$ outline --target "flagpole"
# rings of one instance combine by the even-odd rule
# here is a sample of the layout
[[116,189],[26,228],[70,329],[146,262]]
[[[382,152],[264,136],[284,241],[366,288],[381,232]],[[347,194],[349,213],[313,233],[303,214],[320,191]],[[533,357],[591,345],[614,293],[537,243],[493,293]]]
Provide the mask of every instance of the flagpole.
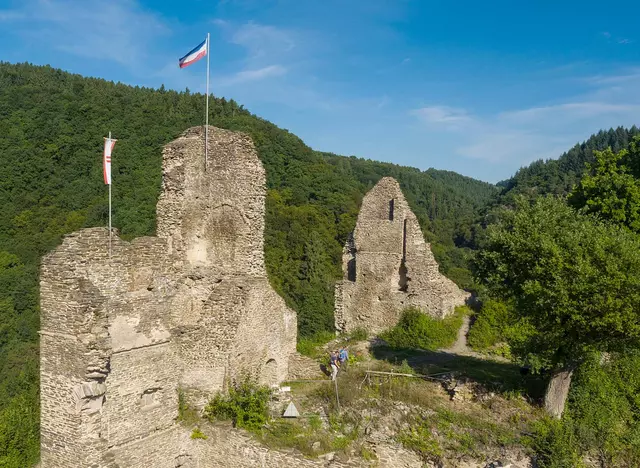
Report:
[[208,156],[208,120],[209,112],[208,114],[209,94],[209,78],[210,44],[210,35],[211,34],[207,33],[207,43],[206,45],[207,49],[206,53],[207,59],[207,66],[206,89],[206,106],[205,129],[205,171],[207,170]]
[[[111,188],[111,184],[112,180],[110,178],[109,183],[109,258],[111,258],[112,250],[112,203]],[[109,132],[109,144],[111,144],[111,132]]]

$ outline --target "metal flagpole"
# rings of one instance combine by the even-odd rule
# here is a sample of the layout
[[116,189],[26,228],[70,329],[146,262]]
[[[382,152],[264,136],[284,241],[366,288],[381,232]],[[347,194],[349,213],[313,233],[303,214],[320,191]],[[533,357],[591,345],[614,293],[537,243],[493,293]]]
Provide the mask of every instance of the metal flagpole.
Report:
[[206,45],[207,51],[206,50],[207,62],[207,67],[206,90],[206,106],[205,129],[205,171],[207,170],[208,156],[208,120],[209,112],[208,114],[209,92],[209,78],[210,44],[210,35],[211,34],[207,33],[207,41]]
[[[110,172],[109,177],[110,175],[109,186],[109,258],[111,258],[112,250],[112,216],[111,214],[112,210],[111,183],[112,183],[111,176],[111,167],[109,167]],[[111,132],[109,132],[109,138],[108,136],[109,144],[110,146],[111,144]]]

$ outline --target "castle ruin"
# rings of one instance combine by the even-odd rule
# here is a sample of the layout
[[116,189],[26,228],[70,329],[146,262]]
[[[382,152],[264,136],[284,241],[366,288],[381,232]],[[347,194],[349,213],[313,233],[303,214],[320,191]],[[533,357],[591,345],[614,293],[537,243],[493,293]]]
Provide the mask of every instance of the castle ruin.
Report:
[[163,149],[163,189],[157,207],[157,237],[142,237],[127,243],[115,235],[109,257],[109,232],[103,228],[88,228],[67,236],[61,245],[42,259],[41,285],[41,467],[181,467],[210,466],[178,423],[178,389],[190,403],[201,409],[210,396],[246,371],[263,384],[276,384],[288,377],[290,356],[295,358],[297,323],[295,314],[269,285],[264,264],[263,241],[265,206],[265,172],[251,140],[247,135],[209,127],[209,166],[204,167],[204,128],[191,128]]
[[396,180],[390,177],[383,177],[364,197],[355,229],[346,242],[343,254],[343,280],[336,283],[335,296],[335,327],[342,332],[349,332],[362,327],[371,333],[376,333],[393,326],[397,323],[404,308],[413,306],[435,317],[443,317],[452,312],[456,306],[465,304],[469,294],[459,289],[454,283],[439,272],[437,262],[423,236],[418,220],[410,208]]

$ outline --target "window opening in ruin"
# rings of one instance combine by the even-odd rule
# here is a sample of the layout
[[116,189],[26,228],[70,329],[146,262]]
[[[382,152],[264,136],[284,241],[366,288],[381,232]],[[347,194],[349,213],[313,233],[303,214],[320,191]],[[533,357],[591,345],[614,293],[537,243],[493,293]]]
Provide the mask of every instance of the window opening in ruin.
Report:
[[356,280],[356,261],[355,256],[348,261],[347,266],[347,277],[349,281],[355,282]]
[[278,382],[277,363],[275,359],[269,359],[266,363],[264,368],[263,375],[263,380],[268,384],[274,384]]
[[146,390],[142,393],[140,403],[143,410],[152,408],[160,405],[159,396],[159,392],[160,388],[151,388]]
[[403,259],[400,266],[399,271],[399,280],[398,284],[399,290],[403,292],[407,292],[408,290],[408,283],[410,279],[407,275],[408,270]]
[[349,254],[349,259],[347,262],[347,280],[352,282],[356,282],[356,251],[355,242],[353,238],[353,233],[351,233],[347,241],[347,247]]
[[403,228],[403,242],[402,253],[403,263],[404,263],[406,259],[406,255],[407,235],[407,219],[404,219]]
[[408,292],[408,281],[411,279],[407,277],[406,256],[407,232],[407,219],[404,219],[403,226],[403,238],[402,257],[401,264],[399,270],[399,283],[398,281],[399,290],[403,292]]
[[389,202],[389,220],[392,221],[394,220],[394,205],[395,199],[391,199]]

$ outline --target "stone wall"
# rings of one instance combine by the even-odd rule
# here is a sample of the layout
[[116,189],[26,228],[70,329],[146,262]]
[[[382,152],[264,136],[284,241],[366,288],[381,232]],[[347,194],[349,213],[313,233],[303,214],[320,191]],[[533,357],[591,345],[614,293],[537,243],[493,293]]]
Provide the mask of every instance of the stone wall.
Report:
[[43,467],[89,466],[97,467],[187,466],[199,456],[183,443],[183,430],[176,425],[178,389],[182,388],[191,402],[200,408],[213,393],[246,372],[265,384],[276,384],[287,377],[290,356],[295,355],[297,316],[269,286],[265,271],[263,247],[265,188],[265,174],[249,136],[209,127],[209,161],[205,172],[203,128],[190,129],[163,150],[163,191],[157,207],[159,236],[140,238],[127,243],[114,234],[111,257],[108,252],[109,234],[105,228],[85,229],[65,237],[62,245],[43,258],[41,277],[41,455]]
[[452,312],[455,306],[464,304],[469,295],[441,274],[429,246],[425,241],[417,219],[411,210],[396,180],[390,177],[384,177],[364,197],[355,230],[346,242],[343,254],[343,280],[337,283],[335,293],[335,313],[336,327],[339,331],[348,332],[361,327],[373,333],[389,328],[396,324],[403,309],[409,306],[414,306],[435,317],[443,317]]

